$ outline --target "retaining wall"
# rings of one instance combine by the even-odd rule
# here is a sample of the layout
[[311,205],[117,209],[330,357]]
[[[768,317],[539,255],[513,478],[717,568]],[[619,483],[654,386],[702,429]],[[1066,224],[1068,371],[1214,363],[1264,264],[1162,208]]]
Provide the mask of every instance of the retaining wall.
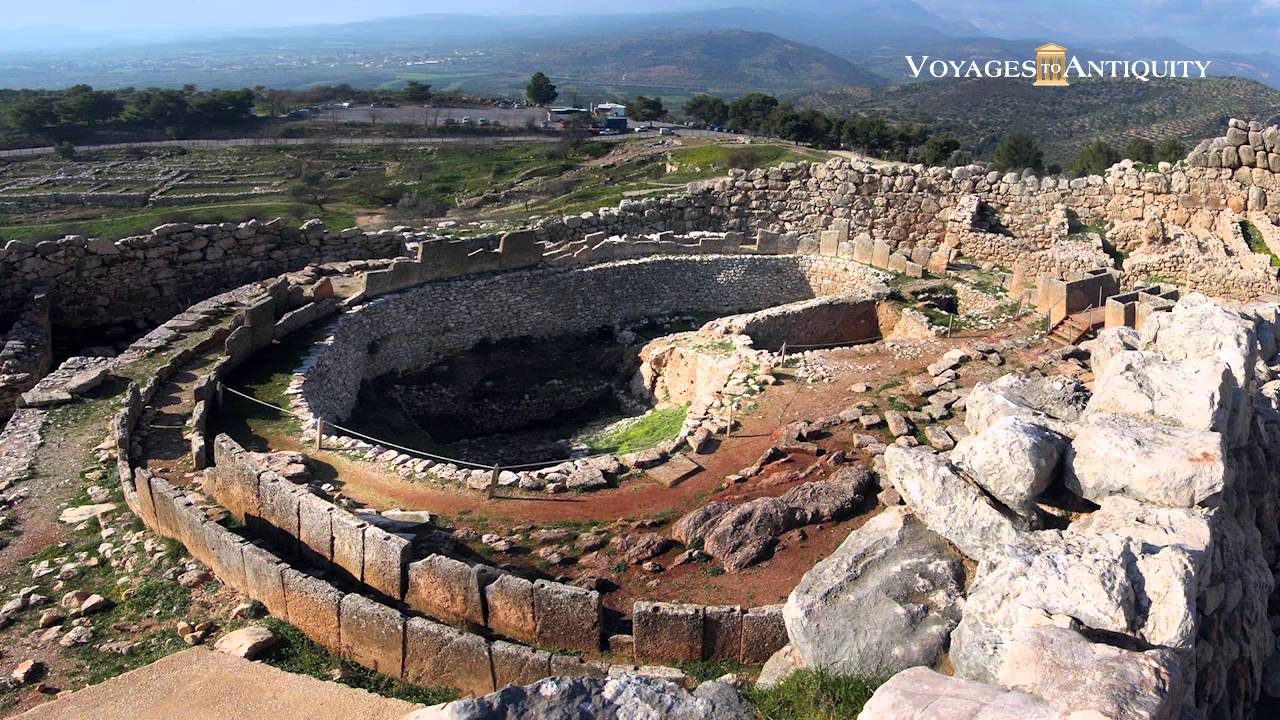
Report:
[[41,285],[33,288],[30,294],[6,333],[0,336],[0,420],[4,420],[12,415],[22,394],[36,386],[49,370],[52,363],[51,331],[49,313],[49,298],[46,288]]

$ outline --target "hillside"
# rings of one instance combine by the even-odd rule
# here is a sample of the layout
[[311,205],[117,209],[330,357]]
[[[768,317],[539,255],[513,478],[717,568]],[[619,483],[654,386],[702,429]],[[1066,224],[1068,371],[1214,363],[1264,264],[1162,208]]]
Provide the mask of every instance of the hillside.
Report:
[[1121,147],[1129,138],[1139,136],[1155,140],[1175,138],[1190,142],[1221,134],[1228,117],[1241,117],[1273,122],[1280,114],[1280,92],[1252,80],[1237,78],[1211,78],[1189,81],[1077,80],[1068,88],[1033,87],[1032,83],[993,79],[944,80],[874,88],[848,88],[814,93],[802,98],[801,103],[834,112],[879,113],[892,120],[924,122],[939,130],[950,131],[980,156],[988,155],[1003,136],[1014,130],[1027,131],[1037,137],[1046,151],[1046,162],[1066,164],[1081,148],[1099,137]]
[[882,84],[879,77],[829,52],[768,33],[728,30],[715,32],[623,37],[612,37],[552,44],[521,53],[528,66],[541,68],[553,76],[604,84],[647,85],[725,92],[758,90],[773,90],[781,93],[859,85],[866,86]]

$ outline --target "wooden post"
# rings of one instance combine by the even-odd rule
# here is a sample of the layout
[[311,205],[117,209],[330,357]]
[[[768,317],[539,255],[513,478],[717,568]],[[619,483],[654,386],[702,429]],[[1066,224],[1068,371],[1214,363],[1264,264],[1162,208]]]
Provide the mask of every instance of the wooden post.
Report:
[[317,451],[321,450],[322,444],[322,439],[324,431],[324,422],[322,418],[317,418],[316,422],[315,448]]
[[952,333],[952,329],[953,321],[955,316],[953,312],[953,314],[949,314],[948,321],[947,336],[950,340]]
[[780,366],[785,368],[786,364],[787,346],[786,342],[783,342],[780,349]]
[[733,406],[731,401],[726,403],[727,411],[727,423],[725,433],[726,437],[731,436],[733,425]]
[[492,500],[495,496],[500,472],[500,466],[496,463],[493,467],[489,484],[487,488],[487,498]]
[[217,406],[220,411],[224,410],[224,396],[223,385],[220,381],[215,384],[216,400]]

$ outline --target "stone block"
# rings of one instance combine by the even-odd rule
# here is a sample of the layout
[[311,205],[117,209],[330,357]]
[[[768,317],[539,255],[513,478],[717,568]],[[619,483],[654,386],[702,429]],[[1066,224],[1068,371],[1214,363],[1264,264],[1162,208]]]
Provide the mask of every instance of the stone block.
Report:
[[408,565],[407,585],[404,600],[411,607],[439,620],[449,623],[464,623],[481,627],[485,626],[484,606],[478,578],[469,564],[442,555],[434,554]]
[[495,691],[489,644],[480,636],[425,619],[416,617],[407,619],[405,630],[404,679],[408,682],[421,685],[452,687],[468,695],[479,696]]
[[158,526],[158,522],[151,487],[151,473],[143,468],[136,468],[132,474],[139,506],[140,516],[146,526],[155,530]]
[[396,677],[403,676],[403,658],[405,638],[405,618],[398,610],[352,592],[342,597],[340,604],[340,639],[341,655],[375,671]]
[[636,662],[643,663],[695,662],[702,659],[704,624],[704,608],[699,605],[644,601],[637,601],[633,609],[633,631]]
[[916,245],[913,249],[910,257],[910,261],[922,267],[927,267],[929,263],[932,254],[930,250],[923,245]]
[[889,258],[888,268],[891,272],[900,273],[905,273],[906,269],[907,258],[899,253],[892,253]]
[[741,650],[743,609],[739,606],[705,606],[704,612],[702,653],[704,660],[738,660]]
[[490,646],[495,689],[500,689],[504,687],[528,685],[551,675],[551,653],[503,641],[494,641]]
[[869,236],[862,235],[854,240],[854,253],[853,257],[856,262],[867,264],[873,263],[873,243]]
[[752,608],[748,609],[742,617],[742,647],[741,662],[748,664],[762,663],[789,642],[782,614],[783,605],[779,604]]
[[531,230],[522,230],[505,233],[501,238],[499,243],[500,265],[503,270],[508,269],[533,266],[538,264],[541,260],[542,254],[542,247],[536,238],[536,233]]
[[833,230],[824,230],[819,232],[819,254],[826,256],[837,256],[841,236],[840,232]]
[[[525,642],[536,642],[536,626],[534,612],[533,583],[516,575],[504,574],[483,590],[487,608],[487,625],[490,630],[505,637]],[[412,568],[409,582],[412,588]]]
[[249,595],[264,604],[271,615],[281,618],[288,618],[283,579],[283,571],[286,566],[277,557],[266,550],[251,544],[244,544],[242,551],[246,578],[249,588]]
[[537,644],[544,647],[594,652],[599,650],[602,639],[602,606],[599,592],[539,579],[533,586],[534,611]]
[[299,501],[305,491],[273,474],[263,475],[259,484],[262,510],[261,517],[246,517],[246,524],[254,535],[271,539],[273,545],[283,549],[291,555],[296,553],[299,533]]
[[251,352],[255,352],[271,344],[274,338],[275,330],[275,301],[268,296],[245,309],[244,314],[245,319],[243,328],[248,329],[250,333],[250,346]]
[[550,674],[555,677],[582,677],[603,678],[608,677],[609,668],[608,664],[598,661],[584,660],[578,657],[570,655],[553,654],[550,663]]
[[327,582],[301,573],[291,568],[286,568],[282,571],[288,622],[298,628],[311,639],[332,653],[340,652],[339,633],[339,607],[343,594]]
[[924,266],[909,260],[904,262],[902,272],[909,277],[914,278],[923,278],[924,274]]
[[335,507],[325,500],[309,493],[305,493],[299,497],[299,538],[303,557],[306,562],[326,569],[332,560],[333,554],[333,538],[331,517]]
[[242,593],[250,594],[250,586],[247,579],[243,559],[243,549],[245,541],[218,523],[212,521],[208,521],[202,524],[206,544],[210,553],[210,567],[223,583]]
[[368,525],[345,510],[335,509],[330,515],[333,544],[332,561],[334,566],[344,574],[349,581],[363,582],[364,545],[365,541],[364,534]]
[[404,585],[405,571],[410,559],[410,543],[404,539],[372,526],[367,526],[364,533],[364,558],[362,572],[363,584],[395,600],[402,600],[404,596]]
[[889,245],[883,241],[873,241],[871,264],[875,267],[885,269],[889,268],[890,257],[891,251]]

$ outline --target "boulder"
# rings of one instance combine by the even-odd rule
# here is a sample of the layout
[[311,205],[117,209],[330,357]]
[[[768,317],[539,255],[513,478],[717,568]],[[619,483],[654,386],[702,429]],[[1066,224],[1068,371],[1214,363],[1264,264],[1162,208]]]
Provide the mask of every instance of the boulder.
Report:
[[1128,650],[1101,643],[1091,642],[1074,629],[1048,624],[1021,626],[1014,630],[998,679],[1003,686],[1043,698],[1070,711],[1093,711],[1113,720],[1172,720],[1177,717],[1183,693],[1181,670],[1173,652],[1166,649]]
[[1231,434],[1228,438],[1228,447],[1240,447],[1247,441],[1255,387],[1254,371],[1257,358],[1257,337],[1253,321],[1237,312],[1209,301],[1204,296],[1193,293],[1183,298],[1169,312],[1153,313],[1141,330],[1141,349],[1160,353],[1169,361],[1213,359],[1226,364],[1238,392],[1229,396],[1237,402],[1229,408]]
[[971,432],[978,433],[1005,416],[1017,416],[1068,436],[1074,435],[1073,424],[1078,421],[1088,402],[1088,391],[1077,381],[1063,377],[1025,377],[1009,374],[989,383],[978,383],[966,398],[966,425]]
[[846,466],[839,469],[828,480],[806,483],[792,489],[779,498],[790,509],[792,525],[806,525],[845,518],[853,514],[861,504],[874,483],[874,479],[870,470],[863,466]]
[[1170,362],[1155,352],[1125,351],[1114,356],[1095,380],[1093,394],[1087,407],[1087,414],[1110,413],[1128,414],[1198,430],[1228,433],[1232,409],[1240,404],[1239,391],[1225,362],[1211,358],[1201,358]]
[[[1200,508],[1157,508],[1119,496],[1105,499],[1100,509],[1073,524],[1068,530],[1026,533],[1020,542],[1007,546],[1004,554],[980,565],[966,600],[963,618],[951,636],[950,658],[959,674],[986,682],[995,681],[1016,628],[1027,623],[1028,614],[1069,617],[1098,632],[1123,634],[1151,644],[1189,652],[1195,645],[1199,578],[1210,557],[1211,540],[1237,565],[1245,600],[1239,604],[1251,621],[1264,623],[1266,600],[1271,585],[1265,563],[1249,555],[1246,542],[1230,517]],[[1217,522],[1217,540],[1210,528]]]
[[765,689],[773,687],[790,675],[797,671],[806,667],[803,657],[794,645],[788,644],[770,656],[763,665],[756,681],[756,687]]
[[946,459],[921,449],[891,445],[886,450],[884,458],[888,480],[927,527],[953,543],[967,556],[976,560],[984,560],[1000,554],[1004,546],[1017,541],[1026,526],[1022,519],[1008,514],[993,504],[982,489],[956,471]]
[[631,673],[621,673],[607,678],[555,677],[544,679],[526,687],[510,687],[482,697],[455,701],[441,707],[417,711],[414,720],[481,720],[489,718],[503,718],[507,720],[542,720],[550,718],[591,718],[595,720],[738,720],[755,717],[754,708],[731,686],[713,681],[703,682],[693,693],[670,681]]
[[790,509],[778,498],[759,498],[741,504],[724,514],[705,537],[703,550],[722,562],[726,570],[737,571],[767,558],[776,544],[776,536],[792,527]]
[[960,620],[964,579],[963,564],[944,539],[930,531],[905,507],[888,508],[849,535],[838,549],[807,572],[790,595],[782,611],[789,639],[806,666],[830,669],[838,673],[882,677],[915,665],[933,665],[944,654],[950,633]]
[[215,650],[238,657],[253,660],[266,650],[271,648],[278,642],[278,638],[272,630],[264,626],[258,625],[250,625],[228,633],[219,639],[215,644]]
[[634,533],[622,535],[615,539],[614,543],[624,559],[628,564],[637,565],[645,562],[666,552],[674,544],[670,539],[656,533]]
[[862,720],[1066,720],[1067,714],[1043,699],[993,685],[945,675],[924,667],[914,667],[896,674],[877,689],[857,718]]
[[675,522],[672,528],[672,537],[686,546],[703,537],[713,528],[718,520],[733,507],[731,504],[717,501],[712,501],[688,513]]
[[1153,423],[1127,415],[1093,414],[1080,429],[1065,456],[1065,486],[1073,492],[1095,502],[1112,495],[1121,495],[1168,507],[1188,507],[1204,503],[1223,491],[1226,475],[1225,452],[1222,435],[1218,433]]
[[1016,416],[1005,416],[980,432],[960,440],[951,454],[951,461],[969,474],[972,479],[1013,512],[1030,519],[1036,516],[1035,501],[1052,483],[1067,441],[1063,436]]

